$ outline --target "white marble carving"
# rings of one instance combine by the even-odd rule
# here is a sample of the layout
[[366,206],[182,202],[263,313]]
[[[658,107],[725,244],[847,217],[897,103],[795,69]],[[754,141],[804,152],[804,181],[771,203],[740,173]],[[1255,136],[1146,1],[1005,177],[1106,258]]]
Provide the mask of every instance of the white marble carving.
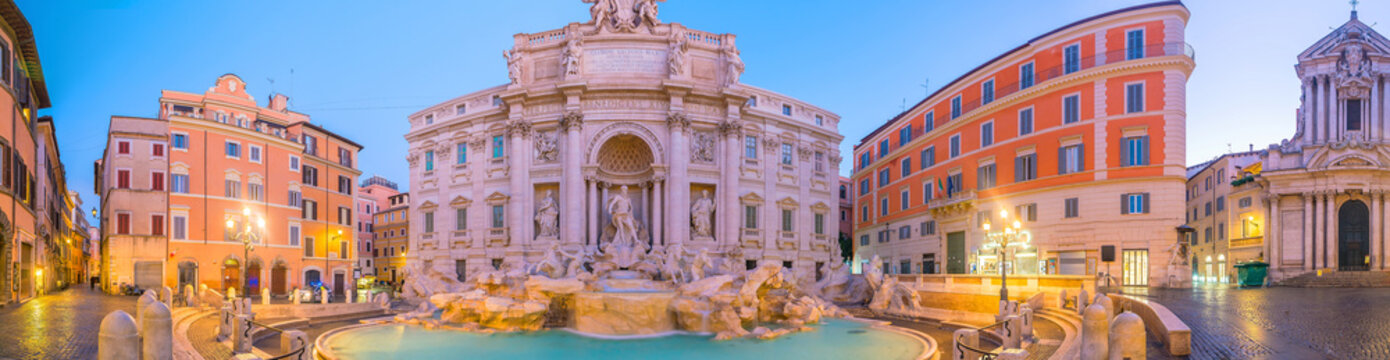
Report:
[[538,237],[558,237],[558,229],[559,225],[558,220],[559,209],[552,190],[546,190],[545,196],[541,200],[536,212],[536,220],[539,230]]
[[711,199],[708,190],[702,190],[702,196],[693,203],[691,210],[692,235],[696,237],[712,237],[712,217],[715,210],[715,205]]

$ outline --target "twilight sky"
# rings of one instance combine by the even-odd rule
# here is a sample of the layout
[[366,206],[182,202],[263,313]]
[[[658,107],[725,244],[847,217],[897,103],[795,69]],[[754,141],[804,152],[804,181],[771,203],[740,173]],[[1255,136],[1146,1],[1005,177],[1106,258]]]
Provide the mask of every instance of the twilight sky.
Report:
[[[88,209],[99,204],[93,192],[92,163],[101,156],[110,115],[155,116],[161,88],[202,94],[220,74],[235,73],[248,82],[248,90],[263,104],[271,91],[291,95],[291,109],[309,114],[314,122],[366,146],[359,160],[365,177],[377,173],[407,187],[405,116],[429,105],[508,81],[501,51],[511,47],[513,33],[545,31],[588,20],[587,5],[575,0],[435,1],[248,1],[16,0],[35,30],[53,107],[39,113],[54,116],[70,188],[81,192]],[[736,34],[747,70],[741,81],[786,94],[838,113],[842,118],[842,174],[849,175],[851,147],[873,129],[925,95],[924,80],[935,90],[976,66],[1040,34],[1086,17],[1151,0],[969,1],[790,1],[672,0],[661,5],[660,19],[705,31]],[[1199,163],[1232,149],[1262,148],[1293,134],[1299,91],[1293,68],[1296,54],[1347,20],[1350,6],[1341,1],[1202,1],[1189,1],[1188,41],[1196,48],[1197,66],[1189,82],[1187,164]],[[1361,4],[1360,19],[1369,24],[1390,20],[1390,5],[1383,2]]]

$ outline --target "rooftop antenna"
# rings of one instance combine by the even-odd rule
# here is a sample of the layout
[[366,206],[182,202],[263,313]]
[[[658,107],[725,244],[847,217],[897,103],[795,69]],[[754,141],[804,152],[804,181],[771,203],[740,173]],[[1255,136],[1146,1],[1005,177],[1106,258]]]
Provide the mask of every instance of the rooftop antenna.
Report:
[[1227,143],[1228,149],[1228,153],[1233,153],[1232,145],[1231,143]]
[[273,78],[269,77],[268,77],[265,79],[269,82],[271,89],[271,93],[274,94],[275,92],[275,81]]
[[900,108],[900,112],[906,111],[905,110],[905,98],[902,98]]
[[930,96],[929,79],[929,77],[924,80],[924,84],[919,85],[924,88],[924,98]]
[[[290,85],[291,87],[289,93],[289,103],[293,103],[295,101],[294,90],[294,70],[292,67],[290,70],[291,83]],[[290,104],[287,104],[287,108],[288,106]]]

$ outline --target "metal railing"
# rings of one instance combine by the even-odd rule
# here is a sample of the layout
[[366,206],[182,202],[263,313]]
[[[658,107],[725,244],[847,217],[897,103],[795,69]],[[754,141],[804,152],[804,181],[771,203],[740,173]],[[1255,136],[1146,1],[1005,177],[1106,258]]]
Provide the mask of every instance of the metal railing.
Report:
[[[286,353],[281,355],[272,357],[266,360],[276,360],[296,358],[307,350],[307,340],[297,347]],[[269,330],[274,331],[278,334],[282,335],[286,330],[282,329],[266,324],[252,320],[248,320],[249,323],[258,327]],[[249,332],[252,328],[248,327],[247,331]]]
[[[961,353],[968,352],[976,353],[980,355],[979,359],[984,360],[994,360],[998,357],[997,353],[974,346],[966,345],[960,335],[956,335],[953,341],[955,349]],[[1001,329],[1005,331],[1005,338],[1012,337],[1011,330],[1008,325],[1009,320],[1003,320],[996,323],[977,328],[965,328],[974,330],[978,333],[983,332],[987,329],[1002,325]]]

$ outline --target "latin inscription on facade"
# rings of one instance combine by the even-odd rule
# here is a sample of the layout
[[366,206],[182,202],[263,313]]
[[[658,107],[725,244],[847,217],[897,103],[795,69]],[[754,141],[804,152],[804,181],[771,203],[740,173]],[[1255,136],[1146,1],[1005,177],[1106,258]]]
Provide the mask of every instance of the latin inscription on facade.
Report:
[[663,74],[666,70],[666,52],[662,50],[640,49],[596,49],[584,51],[585,72],[594,73],[634,72]]

